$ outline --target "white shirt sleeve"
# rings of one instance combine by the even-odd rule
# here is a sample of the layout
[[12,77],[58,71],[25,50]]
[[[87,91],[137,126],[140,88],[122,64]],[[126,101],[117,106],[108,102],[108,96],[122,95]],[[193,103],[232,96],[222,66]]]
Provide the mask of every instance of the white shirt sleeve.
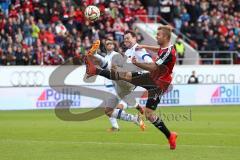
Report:
[[152,57],[148,54],[146,54],[143,58],[144,62],[149,63],[153,63]]
[[138,58],[138,62],[139,61],[142,63],[153,63],[153,61],[151,55],[148,53],[147,53],[145,49],[140,49],[136,51],[135,52],[135,56],[136,54]]

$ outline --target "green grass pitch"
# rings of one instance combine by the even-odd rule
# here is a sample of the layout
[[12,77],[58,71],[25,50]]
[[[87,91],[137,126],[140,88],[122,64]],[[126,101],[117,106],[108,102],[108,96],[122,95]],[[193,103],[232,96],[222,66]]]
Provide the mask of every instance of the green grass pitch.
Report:
[[[84,122],[67,122],[59,120],[51,110],[25,111],[0,111],[0,159],[3,160],[125,160],[218,160],[239,160],[240,146],[240,107],[226,106],[218,106],[212,107],[208,106],[206,107],[191,107],[191,119],[187,117],[180,119],[166,119],[167,126],[172,130],[177,131],[179,135],[177,149],[173,151],[169,149],[166,139],[161,133],[147,122],[147,128],[145,132],[141,132],[137,126],[131,123],[124,122],[120,121],[121,131],[117,133],[110,133],[105,131],[110,125],[108,120],[105,116],[92,120]],[[190,116],[190,107],[166,107],[161,109],[161,113],[168,115],[181,115]],[[130,109],[129,111],[133,113],[137,111]],[[87,110],[79,110],[82,112]]]

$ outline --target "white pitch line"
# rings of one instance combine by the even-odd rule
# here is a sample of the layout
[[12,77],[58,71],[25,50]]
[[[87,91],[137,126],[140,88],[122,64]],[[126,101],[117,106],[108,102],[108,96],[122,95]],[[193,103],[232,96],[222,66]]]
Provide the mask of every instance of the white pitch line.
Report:
[[221,133],[199,133],[185,132],[180,132],[180,135],[193,135],[208,136],[212,136],[210,135],[219,136],[227,136],[240,137],[240,134],[235,134]]
[[[1,141],[10,142],[28,143],[49,143],[66,144],[86,144],[103,145],[125,145],[142,146],[152,146],[157,147],[155,146],[164,147],[169,147],[166,145],[157,144],[145,143],[132,143],[114,142],[106,142],[88,141],[83,142],[77,141],[58,141],[48,140],[50,141],[42,140],[23,140],[5,139],[0,139],[0,143]],[[189,147],[194,148],[192,147],[199,148],[207,148],[224,149],[240,149],[240,146],[229,146],[211,145],[204,145],[186,144],[178,144],[177,147]]]
[[[197,136],[195,135],[202,136],[225,136],[230,137],[228,136],[235,137],[240,137],[240,134],[236,134],[222,133],[214,132],[216,133],[203,133],[187,132],[179,132],[180,137],[182,135],[192,135]],[[147,130],[144,132],[135,132],[133,131],[121,132],[121,134],[130,134],[128,133],[135,134],[152,134],[152,132],[148,132]],[[76,133],[86,133],[84,134],[93,133],[91,132],[77,131]],[[98,132],[94,132],[94,134],[101,134],[104,132],[100,131],[96,131]]]

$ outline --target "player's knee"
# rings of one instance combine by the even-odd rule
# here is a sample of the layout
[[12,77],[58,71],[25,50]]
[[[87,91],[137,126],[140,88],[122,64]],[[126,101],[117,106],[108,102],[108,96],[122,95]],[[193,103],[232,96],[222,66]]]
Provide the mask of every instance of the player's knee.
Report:
[[105,108],[105,114],[110,117],[111,117],[112,113],[113,113],[113,109],[111,108]]
[[159,102],[160,101],[158,97],[156,100],[153,98],[148,98],[146,105],[147,108],[152,108],[150,109],[155,110],[156,109]]
[[132,78],[132,73],[131,72],[127,72],[126,74],[126,78],[129,82]]
[[119,77],[124,80],[129,81],[132,79],[132,75],[131,72],[119,72]]

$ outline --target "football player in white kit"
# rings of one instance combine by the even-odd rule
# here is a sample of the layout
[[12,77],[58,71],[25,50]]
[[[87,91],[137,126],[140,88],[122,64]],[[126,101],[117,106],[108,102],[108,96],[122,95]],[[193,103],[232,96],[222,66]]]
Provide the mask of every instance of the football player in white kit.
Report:
[[[108,53],[104,58],[98,54],[90,53],[95,55],[90,57],[96,61],[97,58],[98,63],[101,68],[109,69],[109,70],[114,68],[123,69],[134,71],[140,71],[140,69],[131,63],[132,57],[138,57],[139,62],[148,63],[153,63],[151,56],[147,53],[145,49],[136,49],[137,45],[138,46],[135,33],[131,31],[126,31],[124,37],[124,45],[128,48],[124,55],[114,51],[114,45],[112,40],[108,39],[105,43],[105,47]],[[127,82],[123,81],[115,81],[105,80],[108,81],[106,87],[113,85],[115,89],[118,96],[121,100],[119,104],[118,104],[116,108],[112,108],[107,106],[105,109],[105,113],[109,116],[109,119],[112,125],[111,131],[119,131],[119,126],[116,119],[122,119],[120,120],[130,121],[134,122],[140,126],[143,131],[146,128],[143,122],[139,116],[135,116],[127,113],[122,109],[126,108],[128,105],[136,107],[143,115],[143,109],[136,102],[133,95],[130,95],[135,88],[135,86]],[[111,103],[111,100],[108,101]]]

